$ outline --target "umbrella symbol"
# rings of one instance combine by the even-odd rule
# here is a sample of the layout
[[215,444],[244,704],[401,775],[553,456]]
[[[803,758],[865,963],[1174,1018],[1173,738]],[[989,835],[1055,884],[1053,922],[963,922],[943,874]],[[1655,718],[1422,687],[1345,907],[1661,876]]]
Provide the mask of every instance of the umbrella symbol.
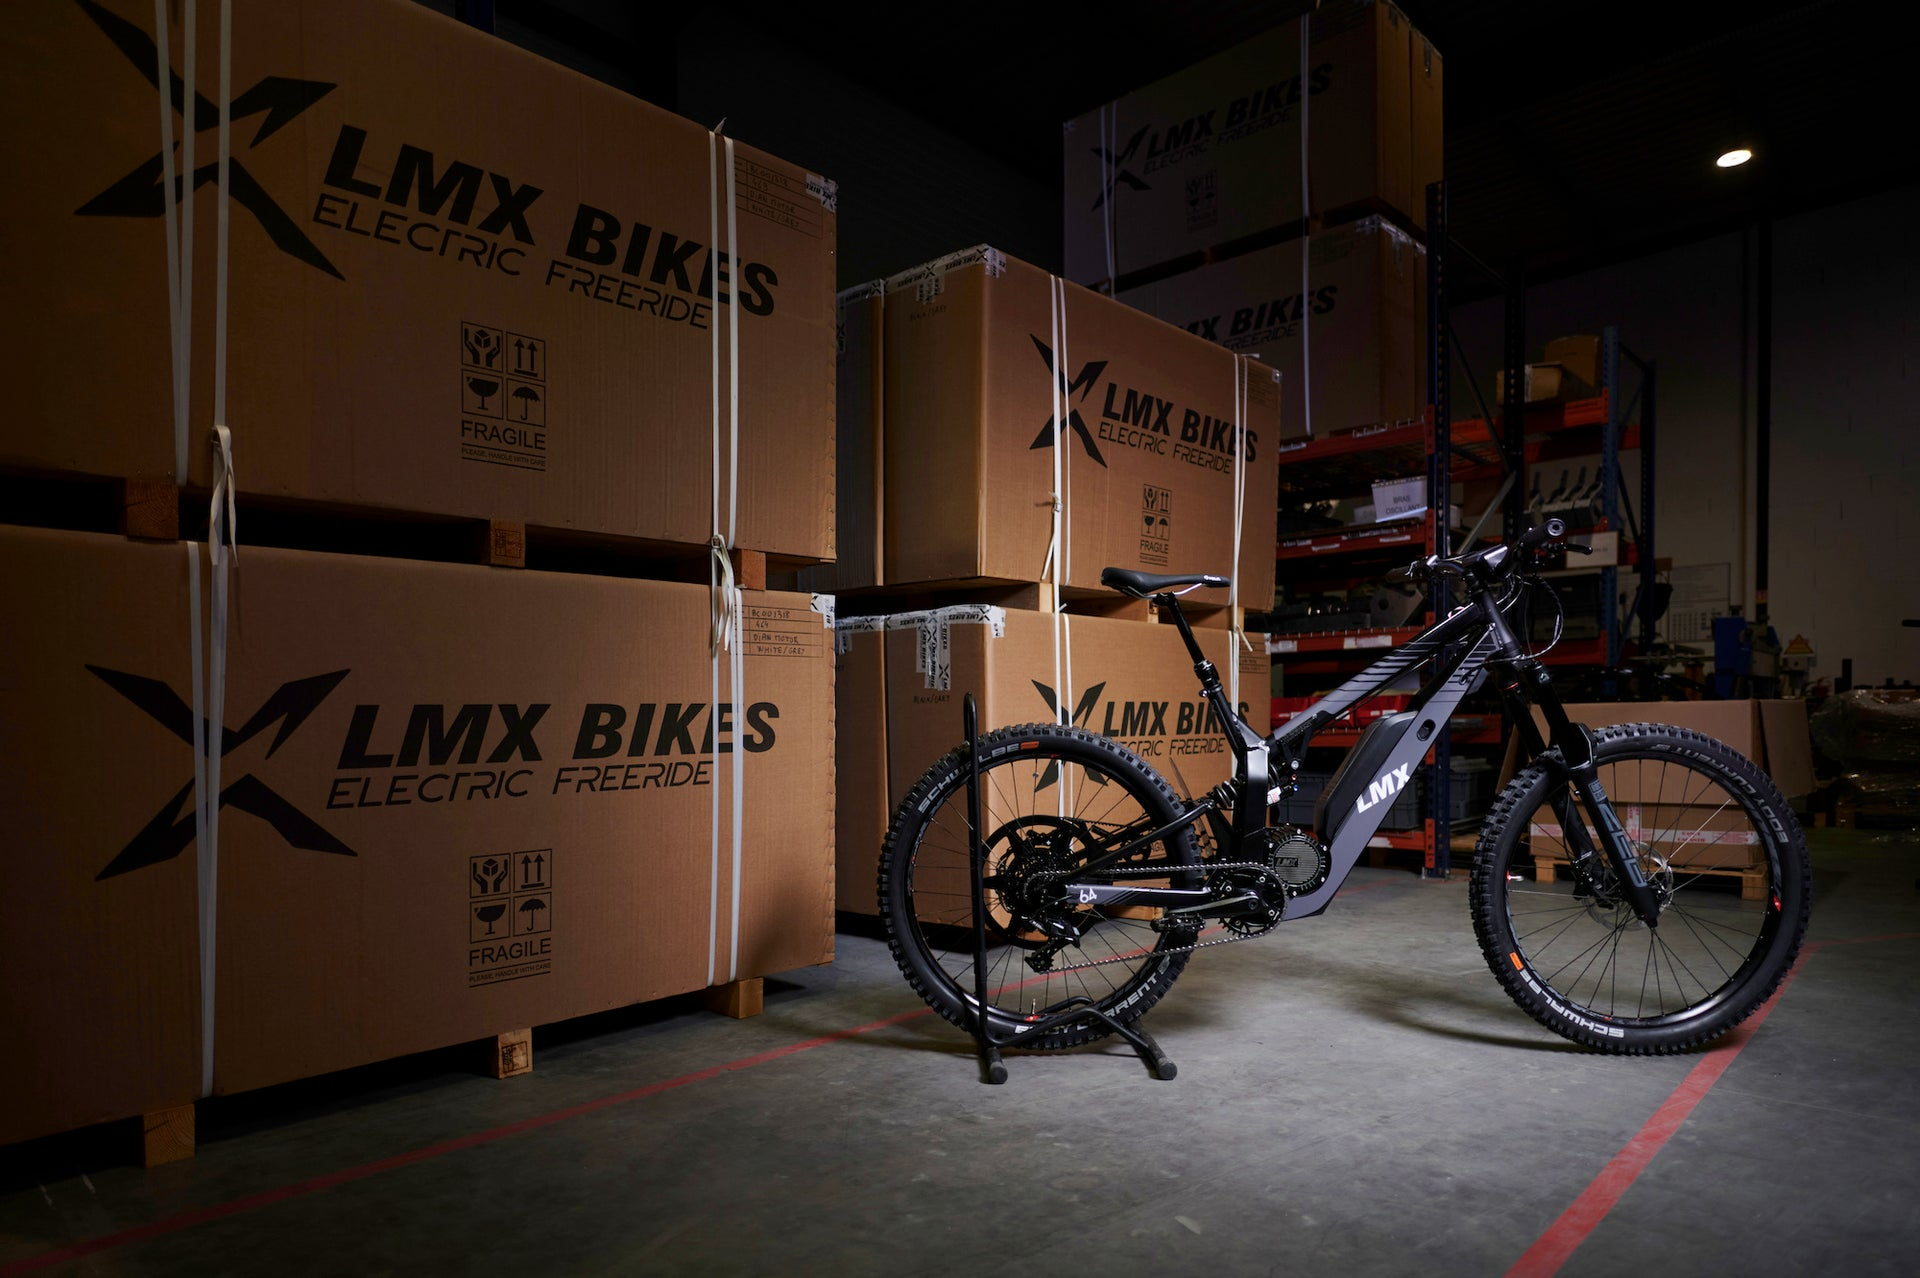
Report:
[[531,402],[536,402],[540,400],[540,395],[531,387],[522,385],[516,388],[510,393],[512,398],[522,401],[522,421],[528,420],[528,408]]
[[528,916],[528,923],[524,930],[530,932],[534,930],[538,913],[547,910],[545,902],[537,898],[530,898],[519,907],[520,912]]
[[475,917],[487,925],[487,936],[495,935],[493,925],[496,920],[500,919],[505,912],[507,907],[504,903],[498,903],[477,907],[475,911]]

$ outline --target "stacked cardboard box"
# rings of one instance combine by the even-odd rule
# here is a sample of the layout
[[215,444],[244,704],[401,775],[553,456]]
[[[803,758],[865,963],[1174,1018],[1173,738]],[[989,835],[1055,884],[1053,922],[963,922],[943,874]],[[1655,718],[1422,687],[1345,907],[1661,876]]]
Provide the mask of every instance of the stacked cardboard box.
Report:
[[[1035,722],[1068,722],[1115,740],[1141,756],[1182,793],[1197,797],[1232,775],[1232,755],[1197,692],[1190,659],[1173,625],[972,605],[948,608],[839,621],[841,683],[838,691],[841,804],[838,909],[858,913],[876,913],[876,860],[893,808],[930,766],[962,740],[962,702],[969,691],[977,698],[981,730]],[[1196,637],[1247,715],[1266,704],[1269,674],[1263,635],[1234,650],[1235,638],[1222,630],[1202,630]]]
[[[1281,429],[1280,387],[1274,371],[989,248],[977,248],[904,272],[889,282],[885,323],[885,559],[887,584],[1057,580],[1064,590],[1106,593],[1098,580],[1104,568],[1233,574],[1242,600],[1268,601],[1273,577],[1272,515],[1277,499],[1276,443]],[[1056,483],[1061,496],[1060,545],[1052,539]],[[1236,524],[1236,485],[1243,509]]]
[[[1415,226],[1423,224],[1426,185],[1441,178],[1442,61],[1396,6],[1379,0],[1334,0],[1302,18],[1069,121],[1064,134],[1066,276],[1081,283],[1112,285],[1297,224],[1305,217],[1354,206],[1392,209]],[[1306,200],[1302,200],[1302,117],[1307,135]]]
[[[697,545],[709,539],[716,478],[712,444],[715,386],[729,438],[737,358],[739,435],[736,545],[802,560],[833,559],[834,196],[830,182],[403,0],[345,0],[320,6],[242,0],[234,6],[225,405],[242,493],[337,506],[385,508]],[[215,398],[217,150],[218,23],[201,23],[193,111],[167,115],[177,152],[157,129],[152,49],[155,7],[140,0],[36,6],[13,24],[0,59],[0,106],[12,122],[0,144],[8,171],[35,175],[8,213],[12,251],[0,258],[0,339],[32,376],[0,422],[0,465],[210,484],[206,423]],[[181,289],[190,323],[170,327],[164,160],[184,163],[191,144],[194,196],[173,210],[195,224]],[[191,336],[184,363],[195,427],[176,439],[174,331]],[[186,67],[177,23],[170,31],[175,69]]]
[[1420,419],[1426,399],[1425,250],[1410,235],[1382,218],[1372,217],[1314,234],[1303,251],[1298,241],[1264,249],[1122,292],[1120,300],[1229,349],[1256,354],[1282,373],[1283,437],[1290,440],[1368,425]]
[[[0,632],[0,789],[14,817],[14,899],[34,903],[0,934],[1,1009],[24,1041],[0,1066],[0,1143],[830,959],[834,759],[830,606],[806,595],[746,591],[730,649],[710,649],[711,592],[699,586],[248,547],[218,567],[204,545],[15,529],[0,531],[0,585],[23,621]],[[203,20],[191,75],[176,8],[106,1],[37,7],[0,50],[0,100],[13,115],[0,154],[37,180],[10,215],[21,249],[0,259],[4,335],[26,376],[0,431],[0,467],[154,481],[166,488],[211,482],[210,424],[223,404],[241,496],[299,503],[320,543],[344,514],[378,508],[697,548],[731,525],[735,547],[804,562],[834,557],[832,184],[401,0],[234,4],[232,157],[220,206],[217,24]],[[186,89],[169,116],[153,85],[156,43]],[[215,362],[223,275],[225,364]],[[169,208],[167,168],[188,169]]]
[[[712,695],[706,587],[248,548],[229,620],[220,739],[201,766],[218,832],[196,826],[192,639],[204,547],[32,530],[0,532],[0,586],[10,598],[61,601],[0,637],[0,752],[17,763],[0,783],[13,825],[15,899],[32,902],[1,935],[8,1018],[26,1045],[0,1065],[8,1105],[0,1143],[193,1099],[202,1083],[202,1039],[211,1047],[212,1091],[231,1092],[830,959],[834,780],[831,629],[807,596],[752,592],[746,600],[741,683],[721,664],[719,701]],[[737,786],[745,807],[736,858],[732,797]],[[195,909],[196,886],[217,901],[217,915]]]

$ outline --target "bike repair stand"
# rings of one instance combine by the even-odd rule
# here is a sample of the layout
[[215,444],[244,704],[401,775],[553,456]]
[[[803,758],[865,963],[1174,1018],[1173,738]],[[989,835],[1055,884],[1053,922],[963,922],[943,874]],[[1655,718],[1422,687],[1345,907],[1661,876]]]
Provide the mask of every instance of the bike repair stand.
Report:
[[967,815],[972,836],[969,859],[975,958],[975,995],[973,1027],[985,1083],[1002,1085],[1009,1077],[999,1049],[1067,1024],[1088,1019],[1099,1021],[1135,1047],[1155,1078],[1165,1081],[1176,1077],[1176,1068],[1143,1026],[1122,1024],[1094,1006],[1091,998],[1076,995],[1044,1009],[1026,1019],[1020,1032],[997,1038],[988,1022],[987,923],[984,882],[986,851],[981,832],[977,707],[971,692],[964,699],[964,729],[968,752]]

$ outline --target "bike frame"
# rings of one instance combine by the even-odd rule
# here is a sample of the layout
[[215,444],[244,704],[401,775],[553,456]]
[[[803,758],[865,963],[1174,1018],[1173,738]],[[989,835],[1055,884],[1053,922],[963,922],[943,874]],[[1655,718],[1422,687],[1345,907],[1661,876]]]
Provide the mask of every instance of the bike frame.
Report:
[[[1324,911],[1388,815],[1395,795],[1405,786],[1465,697],[1493,674],[1530,762],[1546,763],[1571,787],[1601,840],[1597,849],[1564,784],[1556,785],[1553,805],[1568,843],[1572,871],[1589,888],[1605,881],[1602,857],[1620,894],[1648,926],[1657,926],[1659,902],[1597,777],[1591,732],[1568,719],[1544,665],[1517,640],[1503,612],[1519,592],[1498,599],[1489,582],[1465,571],[1466,602],[1320,699],[1280,731],[1262,737],[1232,709],[1217,672],[1201,651],[1173,593],[1155,594],[1152,600],[1171,615],[1192,657],[1202,695],[1213,709],[1235,758],[1232,812],[1223,811],[1218,791],[1199,799],[1176,821],[1110,850],[1102,844],[1080,873],[1092,875],[1207,816],[1221,840],[1221,860],[1238,861],[1268,827],[1268,810],[1283,794],[1316,732],[1420,666],[1432,667],[1407,708],[1371,723],[1327,785],[1315,811],[1315,833],[1328,850],[1329,872],[1322,885],[1287,902],[1282,919],[1306,918]],[[1154,904],[1173,909],[1192,907],[1208,896],[1206,889],[1155,889],[1072,881],[1064,888],[1084,907]],[[1508,549],[1497,547],[1480,557],[1485,565],[1498,569]],[[1549,730],[1542,734],[1529,707],[1539,706]]]

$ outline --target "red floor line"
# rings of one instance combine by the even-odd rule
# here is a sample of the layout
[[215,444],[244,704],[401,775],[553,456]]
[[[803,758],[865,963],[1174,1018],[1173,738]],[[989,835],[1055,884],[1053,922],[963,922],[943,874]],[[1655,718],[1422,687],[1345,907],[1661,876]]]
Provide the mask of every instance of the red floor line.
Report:
[[1770,1000],[1719,1045],[1709,1051],[1639,1130],[1565,1211],[1508,1270],[1505,1278],[1552,1278],[1630,1188],[1641,1173],[1748,1044],[1810,957],[1829,946],[1920,939],[1920,933],[1900,933],[1808,942]]
[[738,1071],[932,1014],[932,1009],[924,1007],[862,1025],[799,1041],[677,1077],[366,1163],[102,1236],[0,1266],[0,1278],[11,1278],[132,1244],[148,1241],[213,1221],[245,1213],[428,1160]]

